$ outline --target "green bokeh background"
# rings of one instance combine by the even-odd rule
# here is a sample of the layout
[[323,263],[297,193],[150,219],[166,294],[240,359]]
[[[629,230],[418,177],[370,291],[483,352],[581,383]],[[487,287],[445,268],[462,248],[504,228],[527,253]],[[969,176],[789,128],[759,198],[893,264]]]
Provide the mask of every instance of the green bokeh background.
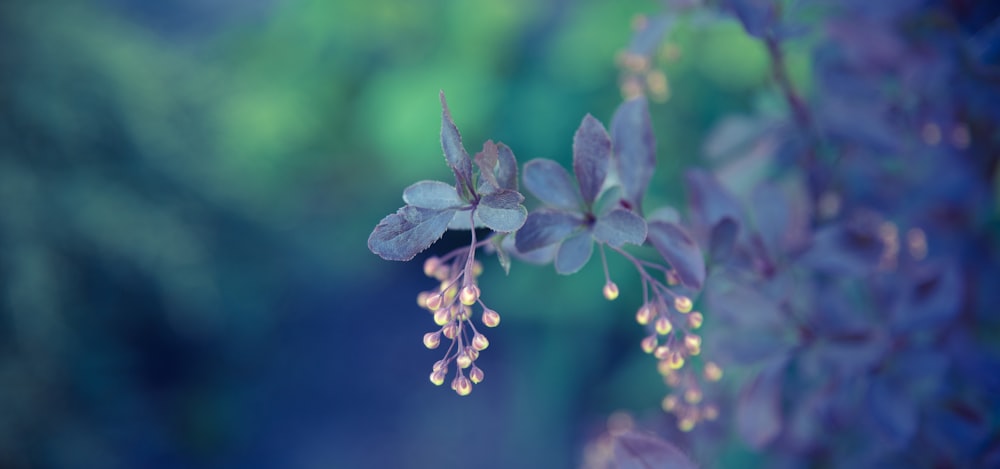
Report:
[[[657,406],[665,390],[638,344],[642,332],[632,321],[640,284],[626,265],[612,258],[611,269],[624,294],[612,304],[600,297],[603,275],[596,261],[575,277],[558,277],[551,268],[515,263],[509,277],[489,258],[482,284],[485,299],[504,316],[480,362],[488,378],[466,399],[430,385],[426,377],[439,354],[422,349],[419,339],[434,324],[414,304],[416,293],[433,285],[420,274],[420,263],[383,262],[366,249],[366,238],[379,219],[399,207],[402,189],[416,180],[450,178],[439,148],[439,90],[443,90],[470,152],[488,138],[508,143],[521,162],[543,156],[569,165],[572,134],[586,112],[607,123],[621,98],[614,55],[628,44],[634,15],[659,13],[661,4],[650,0],[511,1],[501,2],[367,0],[143,1],[9,0],[0,9],[0,467],[574,467],[581,463],[586,442],[602,431],[608,414],[623,409],[695,454],[706,468],[721,463],[717,454],[698,454],[698,432],[679,436]],[[767,105],[767,56],[732,20],[702,30],[683,23],[669,36],[681,57],[662,66],[670,81],[671,99],[651,106],[658,142],[658,165],[647,207],[681,203],[680,170],[700,163],[701,141],[719,117]],[[793,49],[790,59],[799,82],[806,82],[803,55]],[[467,238],[450,233],[441,244],[456,247]],[[706,437],[728,439],[723,427]],[[733,443],[726,458],[744,454]]]

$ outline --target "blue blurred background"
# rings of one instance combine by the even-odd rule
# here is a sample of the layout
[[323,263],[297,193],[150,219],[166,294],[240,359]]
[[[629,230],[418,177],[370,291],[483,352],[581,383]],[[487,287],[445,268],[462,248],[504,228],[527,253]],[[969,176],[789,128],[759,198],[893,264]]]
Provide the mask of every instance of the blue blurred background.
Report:
[[[637,343],[642,333],[631,318],[638,301],[638,281],[612,261],[624,297],[611,304],[601,298],[602,274],[596,261],[572,278],[560,278],[549,268],[517,263],[507,278],[493,259],[485,259],[484,298],[504,316],[480,361],[487,379],[466,399],[428,383],[427,376],[440,353],[423,349],[420,337],[434,325],[415,303],[417,293],[433,286],[418,263],[386,263],[366,250],[366,238],[379,219],[399,207],[402,188],[418,179],[448,179],[439,144],[439,89],[447,93],[453,114],[471,152],[487,138],[506,142],[522,162],[542,156],[569,164],[572,133],[587,111],[606,123],[621,99],[614,55],[628,44],[635,14],[660,12],[660,2],[580,0],[482,2],[375,0],[101,0],[5,0],[0,12],[0,468],[188,468],[573,467],[581,463],[586,442],[605,429],[606,417],[618,409],[669,427],[658,403],[665,389]],[[671,96],[652,107],[660,158],[650,206],[679,201],[678,170],[697,161],[701,140],[720,114],[756,107],[750,96],[767,83],[767,56],[733,21],[705,32],[682,27],[672,37],[674,54],[667,68]],[[461,234],[449,234],[433,251],[440,253],[467,241]],[[789,51],[799,81],[806,84],[802,51]]]

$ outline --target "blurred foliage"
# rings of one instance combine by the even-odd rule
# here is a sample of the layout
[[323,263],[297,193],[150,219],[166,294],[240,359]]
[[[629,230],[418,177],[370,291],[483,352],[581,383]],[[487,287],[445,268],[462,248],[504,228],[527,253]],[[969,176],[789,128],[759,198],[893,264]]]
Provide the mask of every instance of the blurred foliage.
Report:
[[[656,381],[635,345],[631,313],[600,300],[601,274],[594,265],[570,280],[533,266],[515,265],[522,275],[505,279],[491,263],[483,281],[506,320],[491,351],[491,375],[469,400],[428,387],[420,336],[425,325],[410,297],[428,286],[415,265],[381,263],[364,249],[364,238],[381,215],[399,205],[398,189],[413,180],[448,176],[438,145],[438,89],[445,89],[468,146],[489,138],[506,141],[522,161],[543,156],[569,164],[572,132],[587,111],[606,121],[620,99],[614,56],[628,42],[632,15],[660,8],[653,0],[531,2],[259,0],[255,2],[11,0],[0,3],[0,421],[0,467],[370,467],[471,464],[478,467],[569,467],[590,429],[614,408],[656,409],[658,391],[635,384]],[[674,92],[669,102],[653,107],[660,147],[659,202],[679,200],[678,170],[696,160],[705,131],[721,114],[756,107],[750,95],[765,86],[766,58],[732,23],[704,33],[682,27],[672,39],[681,56],[665,68]],[[635,279],[619,279],[625,304],[638,285]]]

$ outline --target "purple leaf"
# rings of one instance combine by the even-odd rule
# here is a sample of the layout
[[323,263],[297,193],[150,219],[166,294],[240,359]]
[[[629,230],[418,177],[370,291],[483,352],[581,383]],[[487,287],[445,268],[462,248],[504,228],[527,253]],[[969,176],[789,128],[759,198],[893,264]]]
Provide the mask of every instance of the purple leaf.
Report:
[[477,211],[472,211],[472,219],[470,219],[470,210],[460,210],[455,212],[455,214],[448,226],[448,229],[455,230],[471,230],[473,227],[472,221],[474,220],[474,228],[485,228],[486,226],[481,219]]
[[581,203],[580,195],[569,174],[564,168],[554,161],[546,159],[535,159],[525,164],[523,178],[524,186],[540,200],[547,205],[557,208],[569,210],[579,210]]
[[913,399],[901,398],[901,393],[890,389],[883,379],[874,379],[868,392],[868,405],[874,419],[890,442],[897,447],[902,447],[908,444],[915,434],[917,429],[917,410],[913,407]]
[[655,142],[650,120],[647,102],[644,97],[637,97],[621,104],[613,117],[611,125],[611,138],[619,177],[624,193],[625,198],[637,212],[641,212],[641,203],[655,167]]
[[489,185],[489,193],[499,187],[494,170],[498,162],[498,147],[492,140],[488,140],[483,145],[483,150],[475,155],[474,160],[479,168],[481,180]]
[[503,232],[510,232],[518,230],[524,223],[527,217],[527,210],[521,204],[523,197],[519,192],[503,189],[482,197],[476,209],[476,213],[485,225],[494,231]]
[[614,463],[618,469],[697,469],[697,467],[685,454],[673,445],[656,437],[632,431],[627,431],[613,437],[614,445]]
[[584,118],[574,136],[573,149],[573,167],[585,204],[590,207],[600,192],[607,174],[609,160],[611,153],[611,143],[609,135],[602,124],[588,113]]
[[759,450],[771,443],[779,434],[782,428],[781,389],[785,361],[781,360],[773,363],[765,368],[749,383],[741,390],[736,411],[737,429],[742,438],[752,447]]
[[780,188],[772,184],[764,183],[755,188],[751,196],[751,201],[756,229],[769,253],[774,257],[780,253],[790,223],[791,213],[791,203]]
[[455,210],[434,210],[408,206],[404,206],[395,213],[384,218],[375,228],[369,238],[368,243],[369,249],[374,253],[387,260],[408,261],[429,247],[441,237],[455,213]]
[[515,243],[517,251],[524,253],[558,243],[564,239],[583,224],[583,220],[574,214],[547,209],[539,209],[529,214],[526,221],[517,233]]
[[737,237],[739,233],[739,226],[735,221],[727,217],[720,220],[711,231],[709,245],[709,250],[710,256],[713,261],[723,261],[729,257],[731,253]]
[[506,275],[509,275],[511,264],[511,256],[505,248],[505,243],[506,245],[508,236],[506,233],[491,237],[490,246],[497,256],[498,260]]
[[454,172],[456,179],[456,185],[464,195],[471,195],[474,189],[472,182],[472,168],[471,161],[462,143],[461,136],[452,118],[445,99],[445,95],[442,90],[439,95],[442,106],[441,144],[447,162]]
[[706,274],[704,260],[700,249],[690,235],[679,225],[663,221],[654,221],[649,223],[647,237],[660,254],[673,268],[684,285],[696,290],[701,289]]
[[729,191],[724,188],[712,174],[702,170],[690,170],[685,173],[685,183],[688,197],[691,206],[692,220],[696,227],[696,231],[707,234],[724,218],[728,218],[740,224],[742,210],[737,200]]
[[511,149],[506,145],[502,143],[497,143],[498,157],[498,162],[495,174],[499,188],[518,191],[518,168],[516,159]]
[[586,231],[580,231],[564,240],[557,251],[555,259],[555,266],[557,273],[565,275],[571,274],[576,272],[586,265],[592,255],[593,247],[593,239],[590,233]]
[[645,221],[633,212],[623,209],[616,209],[598,218],[593,228],[593,236],[597,241],[606,243],[614,247],[620,247],[625,243],[640,245],[646,240],[647,228]]
[[420,208],[440,210],[450,208],[456,208],[467,204],[459,197],[454,186],[438,181],[420,181],[406,188],[403,194],[403,199],[408,205]]

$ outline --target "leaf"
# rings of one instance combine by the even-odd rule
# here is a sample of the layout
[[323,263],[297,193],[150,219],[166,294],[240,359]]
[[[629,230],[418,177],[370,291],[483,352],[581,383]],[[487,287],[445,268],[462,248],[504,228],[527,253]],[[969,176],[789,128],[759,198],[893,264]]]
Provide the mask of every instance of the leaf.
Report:
[[479,168],[482,181],[490,185],[490,189],[497,189],[499,186],[494,170],[498,162],[498,149],[496,144],[491,140],[487,140],[483,145],[483,150],[476,154],[474,160]]
[[688,197],[691,208],[692,218],[697,232],[708,234],[722,219],[729,218],[740,225],[742,210],[739,203],[733,195],[721,185],[712,174],[702,170],[690,170],[685,173],[685,183]]
[[610,187],[599,195],[593,206],[592,213],[600,216],[609,212],[617,208],[623,207],[621,201],[623,193],[621,187],[616,185]]
[[474,189],[472,179],[472,170],[471,161],[462,143],[461,136],[452,118],[445,99],[445,95],[442,90],[439,95],[442,107],[441,143],[447,163],[452,169],[456,178],[456,186],[463,195],[470,197]]
[[706,274],[704,260],[700,249],[689,234],[680,225],[663,221],[649,222],[647,238],[653,245],[664,259],[669,263],[677,273],[680,280],[684,285],[697,290],[702,287]]
[[580,231],[564,240],[557,251],[555,259],[555,268],[557,273],[565,275],[573,274],[578,271],[588,263],[593,251],[593,239],[590,233],[586,231]]
[[584,118],[574,136],[573,149],[573,168],[585,204],[590,207],[600,192],[607,176],[608,164],[611,154],[611,143],[609,135],[602,124],[595,118],[588,113]]
[[511,257],[504,247],[505,241],[508,236],[505,232],[491,238],[491,243],[496,252],[498,260],[506,275],[509,275],[511,264]]
[[625,198],[637,212],[641,212],[641,203],[655,167],[655,143],[650,120],[647,101],[641,96],[627,101],[621,104],[613,117],[611,125],[611,136],[618,173],[624,193]]
[[903,285],[901,293],[894,303],[891,314],[893,329],[902,332],[910,332],[922,329],[935,329],[943,327],[958,316],[961,310],[964,291],[961,272],[954,262],[933,262],[910,269],[907,280]]
[[455,210],[435,210],[408,206],[404,206],[395,213],[384,218],[375,228],[369,238],[368,243],[369,249],[374,253],[387,260],[408,261],[429,247],[441,237],[455,213]]
[[593,236],[597,241],[604,242],[614,247],[620,247],[625,243],[640,245],[646,240],[647,228],[645,221],[633,212],[623,209],[616,209],[598,218],[593,229]]
[[408,205],[420,208],[440,210],[443,209],[460,207],[467,204],[459,197],[454,186],[438,181],[434,181],[425,180],[416,183],[406,188],[403,193],[403,199]]
[[486,226],[495,231],[502,232],[510,232],[518,230],[524,223],[527,217],[527,209],[520,204],[524,199],[520,193],[505,189],[482,196],[476,209],[476,213]]
[[558,243],[567,237],[575,230],[582,225],[583,220],[574,214],[548,209],[539,209],[529,214],[526,221],[517,233],[515,243],[517,251],[524,253]]
[[912,399],[900,398],[900,393],[889,388],[884,379],[873,379],[868,394],[868,404],[873,418],[890,442],[897,448],[904,447],[911,441],[917,430],[917,411],[914,407]]
[[523,181],[526,188],[542,202],[552,207],[570,210],[579,210],[581,202],[579,192],[572,182],[570,175],[564,168],[554,161],[546,159],[535,159],[525,164],[524,168]]
[[497,143],[498,155],[498,162],[496,170],[496,178],[499,188],[518,191],[518,168],[516,159],[511,149],[506,145],[502,143]]
[[633,431],[627,431],[613,437],[614,461],[618,469],[696,469],[697,467],[685,454],[673,445],[661,439]]
[[728,0],[729,7],[737,17],[743,26],[747,34],[759,39],[764,39],[766,34],[772,30],[777,20],[777,14],[776,7],[773,0]]
[[[470,210],[457,210],[447,229],[456,230],[471,230],[473,226],[470,219]],[[485,228],[486,226],[480,218],[478,211],[472,211],[472,218],[474,221],[474,228]]]
[[726,217],[716,224],[710,233],[709,250],[710,256],[713,262],[723,261],[730,256],[739,231],[739,226],[735,221],[730,218]]
[[742,438],[752,447],[759,450],[771,443],[780,433],[782,426],[781,395],[781,384],[785,361],[780,360],[766,367],[748,384],[743,388],[738,399],[736,411],[737,429]]

